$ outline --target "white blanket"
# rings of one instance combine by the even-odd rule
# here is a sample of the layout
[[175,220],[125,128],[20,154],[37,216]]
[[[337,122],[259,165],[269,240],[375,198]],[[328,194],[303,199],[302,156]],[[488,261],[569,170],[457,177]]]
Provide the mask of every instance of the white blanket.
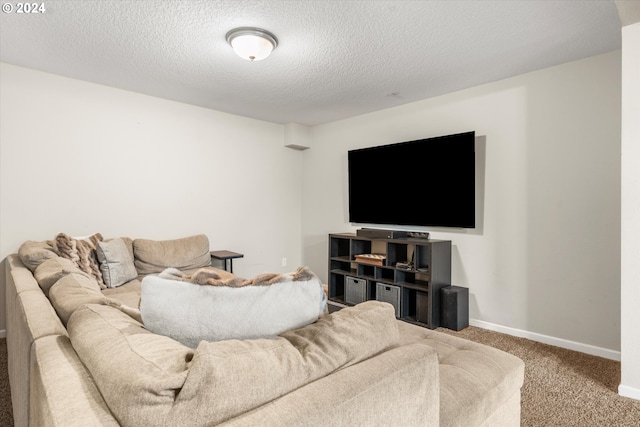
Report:
[[233,339],[249,339],[271,337],[290,329],[299,328],[316,321],[326,308],[326,297],[319,279],[315,276],[304,280],[293,281],[293,276],[283,275],[285,279],[267,286],[250,286],[238,287],[199,285],[183,281],[167,279],[156,276],[148,276],[143,279],[142,284],[140,311],[146,329],[152,332],[170,337],[194,349],[201,340],[214,341]]

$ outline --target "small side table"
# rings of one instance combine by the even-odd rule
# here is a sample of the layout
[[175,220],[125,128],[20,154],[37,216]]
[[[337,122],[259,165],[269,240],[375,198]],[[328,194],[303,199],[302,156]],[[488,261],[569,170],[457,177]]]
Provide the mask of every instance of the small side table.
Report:
[[[210,251],[211,257],[217,259],[224,261],[224,270],[233,273],[233,259],[238,258],[242,258],[245,256],[242,254],[226,250],[220,250],[218,251]],[[227,270],[227,259],[229,261],[230,269],[231,270]]]

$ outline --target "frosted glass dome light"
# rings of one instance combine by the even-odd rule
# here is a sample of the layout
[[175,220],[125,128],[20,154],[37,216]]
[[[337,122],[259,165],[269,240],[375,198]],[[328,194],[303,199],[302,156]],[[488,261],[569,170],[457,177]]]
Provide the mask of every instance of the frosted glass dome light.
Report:
[[250,27],[241,27],[229,31],[226,36],[227,41],[241,58],[251,61],[258,61],[268,57],[273,49],[277,46],[278,42],[275,36],[266,30]]

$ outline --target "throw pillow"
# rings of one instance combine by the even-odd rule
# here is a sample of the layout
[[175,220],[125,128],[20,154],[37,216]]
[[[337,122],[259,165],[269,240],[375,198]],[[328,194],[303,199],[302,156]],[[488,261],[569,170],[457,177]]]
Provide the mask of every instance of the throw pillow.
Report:
[[138,275],[134,265],[134,260],[129,251],[125,242],[122,238],[119,238],[108,241],[104,241],[98,242],[97,255],[103,280],[107,288],[115,288],[136,278]]
[[59,233],[54,240],[54,247],[59,256],[69,259],[75,262],[82,271],[92,276],[97,282],[102,290],[106,288],[102,276],[96,254],[97,243],[103,240],[102,235],[99,233],[86,237],[80,238],[75,238],[63,233]]

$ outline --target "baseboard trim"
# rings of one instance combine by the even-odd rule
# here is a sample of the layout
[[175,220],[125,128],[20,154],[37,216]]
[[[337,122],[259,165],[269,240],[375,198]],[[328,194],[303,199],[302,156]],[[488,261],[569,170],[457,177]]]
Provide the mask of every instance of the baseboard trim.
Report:
[[621,361],[621,356],[620,352],[595,346],[554,337],[532,332],[491,323],[479,320],[470,319],[469,324],[476,327],[506,334],[554,346],[584,353],[617,361]]
[[2,329],[4,330],[0,330],[0,338],[6,338],[6,330]]
[[618,394],[623,397],[631,398],[636,400],[640,400],[640,389],[620,384],[618,388]]

